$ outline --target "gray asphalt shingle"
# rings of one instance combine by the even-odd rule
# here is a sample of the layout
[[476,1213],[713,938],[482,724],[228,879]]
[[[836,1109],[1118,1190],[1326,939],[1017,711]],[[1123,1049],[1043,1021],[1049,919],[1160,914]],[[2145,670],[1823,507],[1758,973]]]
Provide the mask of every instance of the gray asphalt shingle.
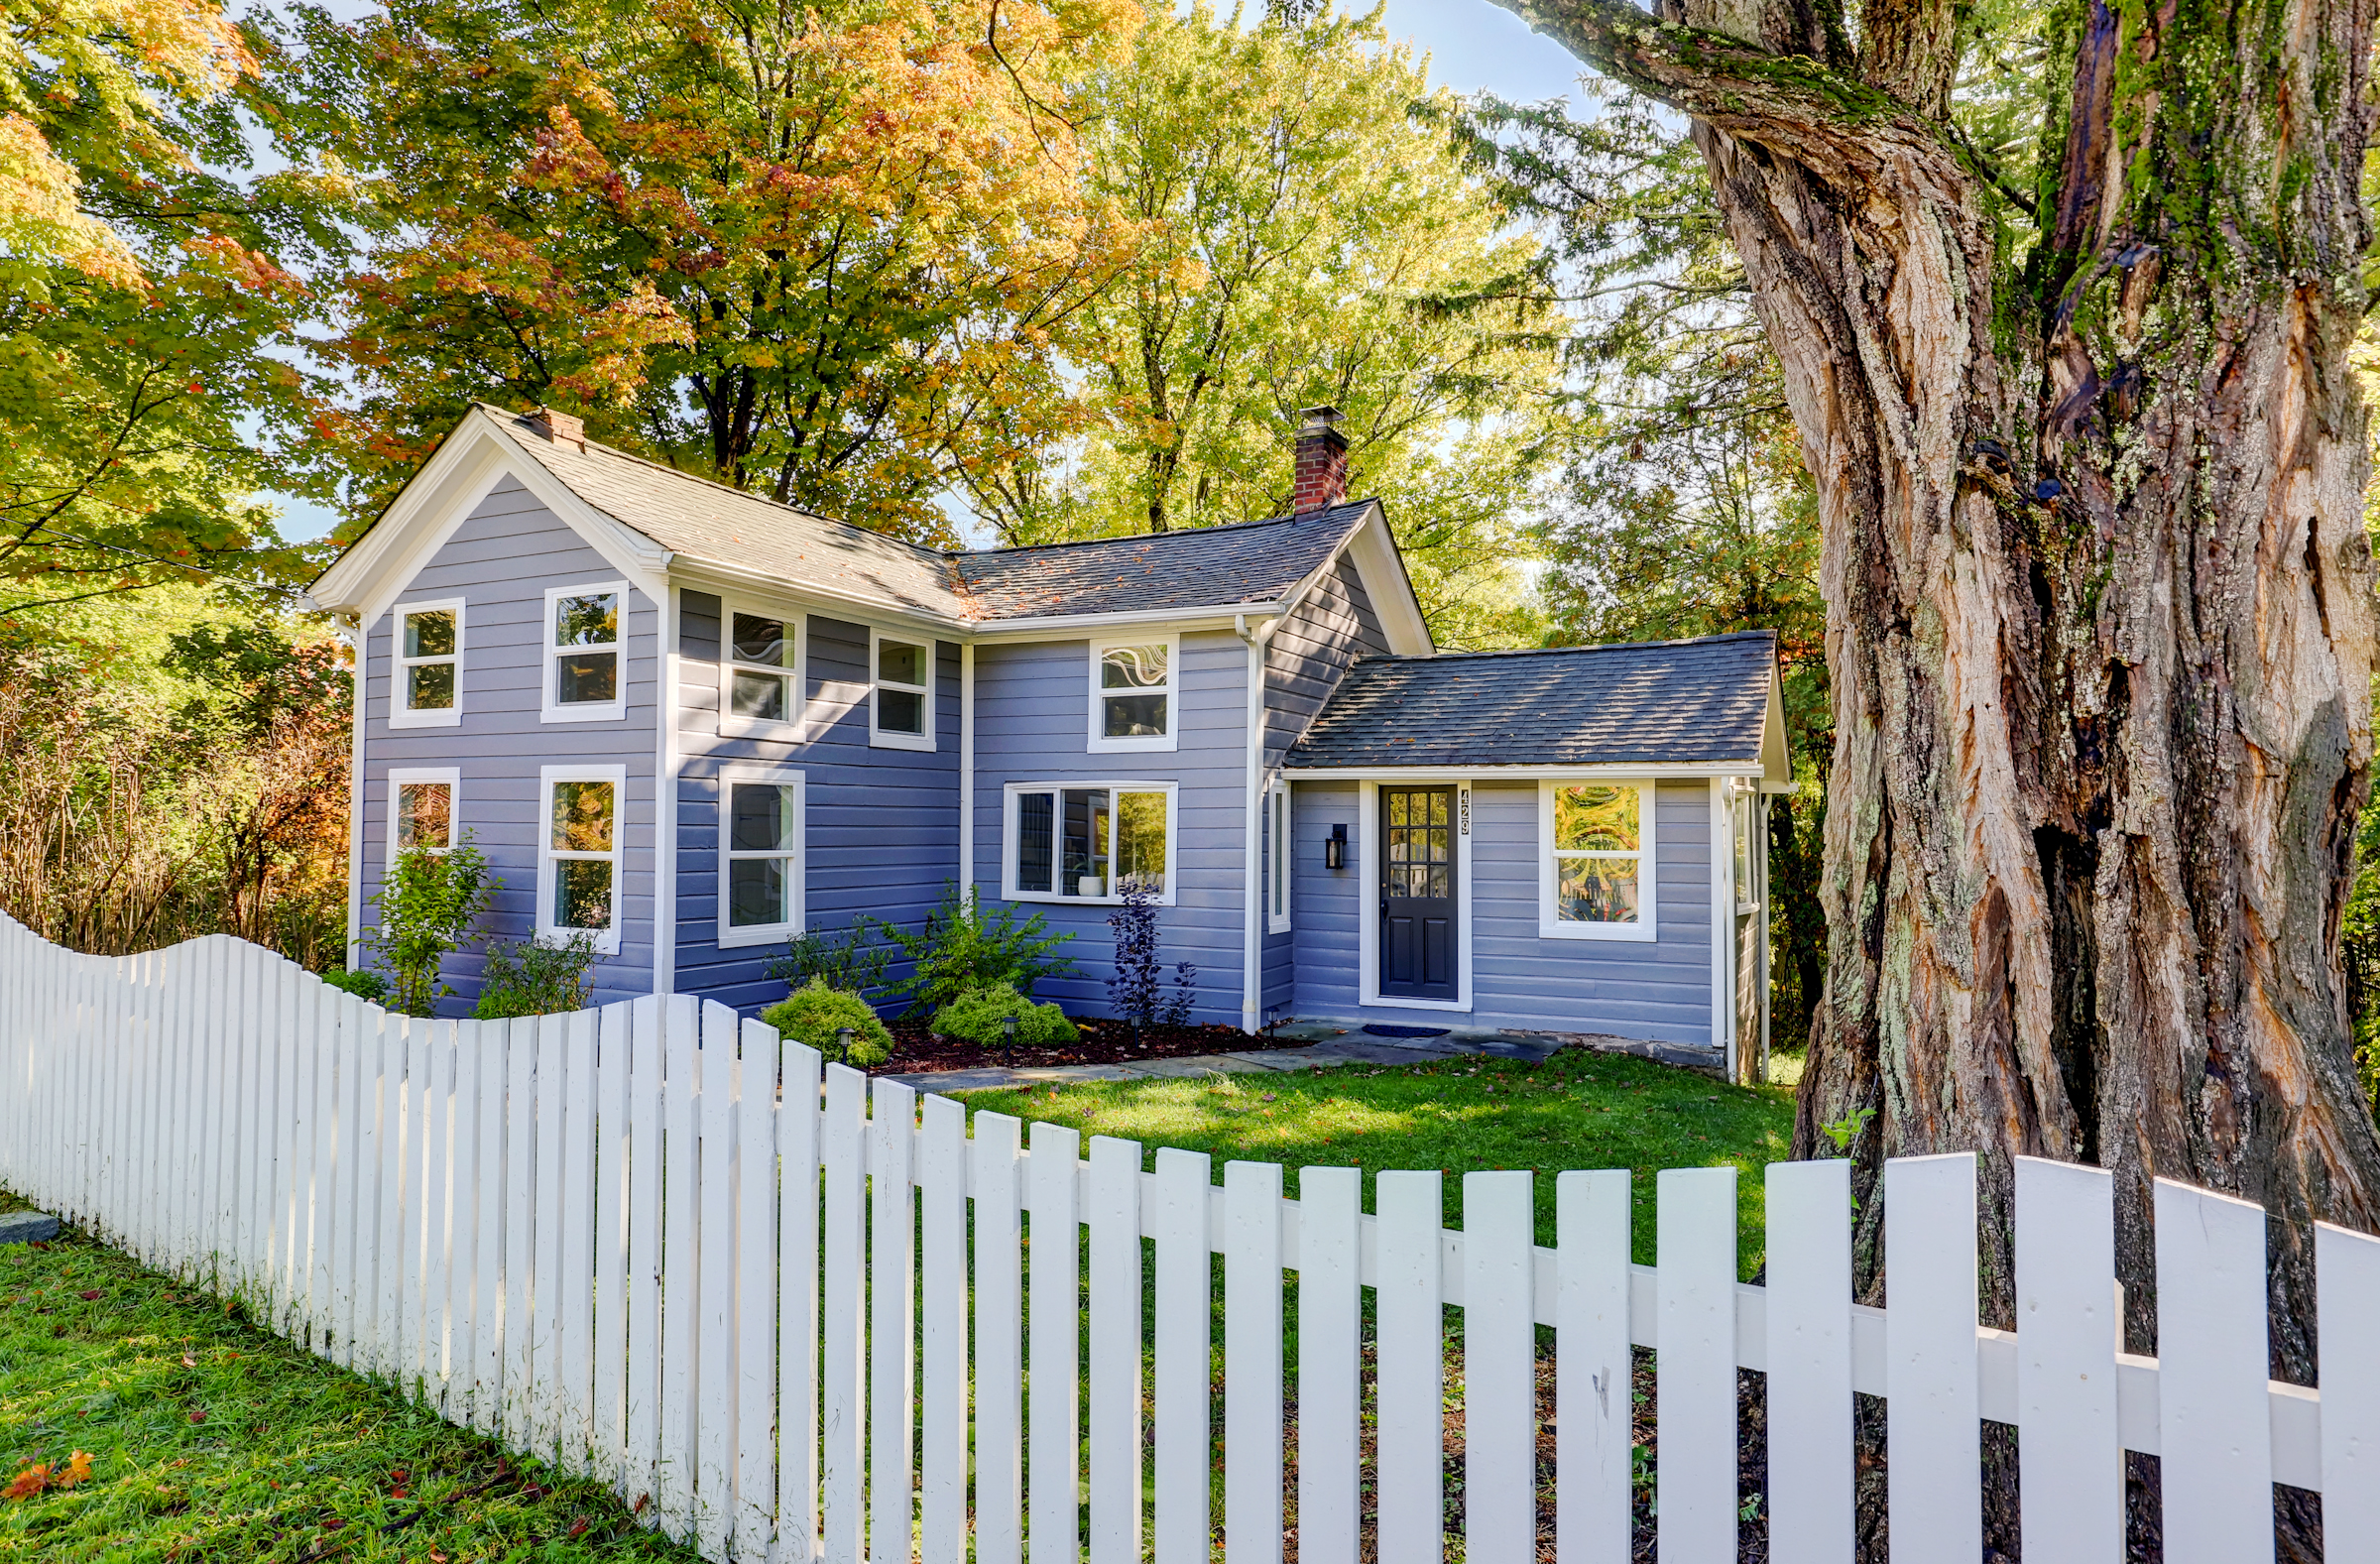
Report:
[[1286,759],[1292,771],[1396,767],[1593,765],[1757,761],[1761,752],[1775,653],[1774,633],[1762,631],[1682,641],[1514,652],[1372,658],[1356,663]]

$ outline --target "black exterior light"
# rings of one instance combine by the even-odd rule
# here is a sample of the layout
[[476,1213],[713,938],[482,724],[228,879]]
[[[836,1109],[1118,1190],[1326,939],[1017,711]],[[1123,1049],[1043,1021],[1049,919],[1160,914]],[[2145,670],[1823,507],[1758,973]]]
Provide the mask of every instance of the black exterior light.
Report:
[[1012,1048],[1016,1042],[1017,1019],[1013,1014],[1001,1017],[1001,1023],[1004,1036],[1004,1046]]
[[1348,826],[1344,823],[1336,823],[1331,828],[1331,832],[1325,843],[1326,853],[1326,867],[1334,871],[1346,868],[1346,851],[1348,840]]

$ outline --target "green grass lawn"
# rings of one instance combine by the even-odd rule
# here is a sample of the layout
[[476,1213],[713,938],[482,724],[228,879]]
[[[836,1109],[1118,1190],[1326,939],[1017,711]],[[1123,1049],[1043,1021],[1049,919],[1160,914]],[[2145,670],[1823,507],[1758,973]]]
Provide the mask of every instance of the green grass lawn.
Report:
[[20,1244],[0,1248],[0,1485],[21,1479],[37,1463],[67,1470],[77,1451],[89,1458],[87,1481],[0,1502],[0,1560],[345,1561],[695,1560],[697,1555],[647,1532],[607,1491],[554,1474],[258,1330],[240,1316],[90,1241],[68,1236],[40,1251]]
[[1635,1172],[1634,1256],[1641,1263],[1654,1262],[1654,1174],[1659,1168],[1733,1164],[1739,1171],[1739,1259],[1747,1280],[1760,1263],[1763,1165],[1786,1155],[1794,1114],[1790,1088],[1733,1088],[1699,1074],[1628,1056],[1566,1049],[1541,1065],[1477,1056],[1406,1067],[1344,1066],[1310,1072],[1100,1082],[964,1094],[967,1105],[1142,1143],[1148,1153],[1167,1145],[1209,1152],[1218,1164],[1231,1159],[1361,1166],[1364,1170],[1443,1169],[1448,1226],[1461,1227],[1461,1173],[1486,1169],[1535,1169],[1539,1244],[1553,1244],[1555,1172],[1627,1167]]

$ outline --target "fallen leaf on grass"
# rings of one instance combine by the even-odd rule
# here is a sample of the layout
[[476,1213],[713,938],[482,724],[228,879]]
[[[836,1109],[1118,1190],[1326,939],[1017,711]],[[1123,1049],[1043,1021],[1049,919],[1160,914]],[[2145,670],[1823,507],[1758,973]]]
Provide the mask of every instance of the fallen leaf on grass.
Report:
[[194,1408],[188,1412],[188,1421],[193,1425],[204,1422],[205,1414],[203,1410]]
[[347,1522],[344,1517],[332,1516],[323,1522],[324,1529],[334,1531],[342,1529]]
[[86,1301],[98,1300],[105,1295],[103,1289],[88,1289],[82,1291],[78,1294],[80,1298]]
[[194,1355],[185,1352],[181,1359],[182,1366],[186,1368],[196,1368],[197,1364]]
[[567,1536],[573,1539],[580,1537],[589,1529],[589,1522],[586,1518],[580,1517],[568,1529]]
[[0,1496],[11,1501],[32,1498],[47,1489],[68,1490],[91,1478],[93,1461],[88,1453],[75,1449],[66,1462],[57,1465],[45,1462],[31,1464],[17,1474]]
[[36,1463],[19,1472],[4,1491],[0,1491],[0,1498],[13,1501],[31,1498],[41,1493],[48,1485],[52,1469],[50,1463]]

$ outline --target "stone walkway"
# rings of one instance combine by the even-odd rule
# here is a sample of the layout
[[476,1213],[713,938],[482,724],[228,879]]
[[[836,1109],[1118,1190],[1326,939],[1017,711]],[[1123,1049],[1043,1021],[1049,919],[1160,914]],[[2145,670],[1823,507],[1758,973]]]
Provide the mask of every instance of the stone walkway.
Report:
[[1361,1063],[1411,1066],[1440,1056],[1483,1055],[1539,1062],[1568,1046],[1630,1054],[1714,1074],[1723,1072],[1719,1049],[1583,1033],[1452,1028],[1444,1036],[1413,1038],[1371,1036],[1357,1023],[1287,1023],[1272,1032],[1278,1046],[1130,1063],[1029,1068],[992,1067],[884,1076],[929,1092],[943,1093],[1056,1083],[1317,1069]]

